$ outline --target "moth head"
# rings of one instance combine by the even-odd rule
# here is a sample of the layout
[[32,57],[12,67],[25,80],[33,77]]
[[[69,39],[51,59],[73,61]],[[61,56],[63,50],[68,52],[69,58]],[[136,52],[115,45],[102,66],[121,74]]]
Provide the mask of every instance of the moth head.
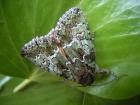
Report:
[[79,70],[77,74],[76,80],[77,82],[78,83],[84,86],[90,85],[94,82],[95,78],[95,76],[92,72],[88,70],[89,71],[85,70]]

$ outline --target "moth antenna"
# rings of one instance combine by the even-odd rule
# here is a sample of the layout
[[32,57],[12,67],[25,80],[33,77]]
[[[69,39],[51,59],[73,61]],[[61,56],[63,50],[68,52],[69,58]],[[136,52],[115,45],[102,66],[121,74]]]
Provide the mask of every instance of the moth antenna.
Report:
[[106,82],[102,83],[96,83],[98,84],[95,83],[89,86],[100,86],[108,84],[116,80],[118,80],[122,77],[127,76],[129,76],[125,74],[123,75],[118,76],[113,72],[111,72],[110,76],[111,74],[114,78]]
[[108,84],[114,81],[115,80],[119,80],[120,78],[113,72],[112,71],[110,75],[114,76],[113,77],[112,79],[103,83],[96,83],[98,84],[95,83],[90,86],[100,86]]

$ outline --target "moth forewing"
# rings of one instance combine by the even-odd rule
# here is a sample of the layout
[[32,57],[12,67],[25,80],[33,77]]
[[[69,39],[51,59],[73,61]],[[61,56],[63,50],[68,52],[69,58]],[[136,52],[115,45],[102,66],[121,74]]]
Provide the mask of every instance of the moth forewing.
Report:
[[80,84],[84,86],[91,85],[94,81],[96,73],[95,72],[95,49],[92,42],[93,42],[90,30],[89,29],[88,25],[82,11],[78,7],[74,7],[69,10],[61,17],[57,23],[56,27],[51,30],[47,35],[39,37],[34,38],[29,42],[23,46],[21,54],[30,60],[34,63],[42,68],[47,69],[65,78],[66,79],[75,81]]

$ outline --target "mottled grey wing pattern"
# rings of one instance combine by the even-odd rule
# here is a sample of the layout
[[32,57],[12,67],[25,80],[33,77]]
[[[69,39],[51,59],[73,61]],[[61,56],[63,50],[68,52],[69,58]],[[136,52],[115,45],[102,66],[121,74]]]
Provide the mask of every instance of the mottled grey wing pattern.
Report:
[[21,52],[22,55],[30,60],[35,64],[41,67],[57,74],[67,79],[75,81],[83,85],[89,85],[94,81],[95,75],[95,49],[92,43],[93,40],[92,40],[90,31],[85,18],[82,11],[79,8],[75,7],[69,10],[61,17],[57,23],[56,27],[51,30],[47,35],[39,37],[33,38],[31,41],[24,45]]

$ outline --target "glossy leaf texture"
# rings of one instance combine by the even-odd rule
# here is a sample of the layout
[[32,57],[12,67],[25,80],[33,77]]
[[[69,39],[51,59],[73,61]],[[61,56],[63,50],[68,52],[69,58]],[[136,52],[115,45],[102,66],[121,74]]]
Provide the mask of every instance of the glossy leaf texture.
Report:
[[106,85],[91,87],[88,88],[87,91],[92,94],[103,97],[115,99],[121,99],[130,97],[135,96],[135,95],[140,93],[140,85],[138,82],[140,79],[140,64],[139,66],[140,60],[140,55],[139,57],[140,49],[139,45],[140,43],[140,11],[139,13],[140,7],[140,1],[138,0],[110,0],[92,1],[88,0],[83,2],[82,1],[81,6],[84,10],[91,29],[94,33],[95,35],[96,57],[96,61],[100,68],[106,68],[110,70],[116,74],[118,76],[119,80],[113,82]]
[[[57,104],[66,105],[133,105],[139,105],[139,95],[136,96],[128,99],[120,100],[115,100],[103,98],[92,95],[79,91],[76,89],[69,86],[70,85],[64,82],[65,81],[60,81],[52,80],[53,77],[53,79],[56,77],[52,76],[52,77],[50,76],[46,77],[46,73],[40,76],[43,78],[41,79],[37,82],[33,82],[33,83],[29,85],[20,91],[18,92],[13,94],[13,88],[23,81],[23,79],[16,78],[12,78],[1,90],[0,88],[0,101],[1,105],[23,105],[27,104],[34,105],[49,105],[59,105]],[[38,83],[40,81],[42,82]]]
[[[21,78],[29,78],[33,71],[35,66],[25,59],[22,58],[20,54],[20,50],[23,45],[34,37],[47,34],[56,24],[57,21],[62,14],[69,9],[74,6],[79,6],[83,10],[89,24],[91,32],[94,33],[95,37],[96,57],[96,61],[100,68],[106,68],[110,70],[116,74],[120,78],[117,80],[112,82],[105,85],[97,86],[82,87],[70,86],[63,86],[57,90],[60,95],[62,90],[62,99],[71,100],[70,102],[64,102],[64,104],[69,103],[68,105],[71,105],[72,100],[71,97],[75,97],[75,95],[81,97],[83,96],[83,91],[90,94],[88,99],[95,104],[99,104],[100,102],[103,104],[109,104],[111,99],[127,99],[128,102],[135,101],[135,99],[128,99],[137,95],[140,93],[140,84],[137,82],[140,81],[140,64],[140,55],[139,57],[140,49],[139,45],[140,39],[140,11],[140,0],[81,0],[83,1],[75,0],[71,1],[71,0],[66,1],[62,0],[55,1],[55,0],[17,0],[0,0],[0,73]],[[26,90],[26,89],[21,93],[15,94],[12,98],[13,94],[3,95],[0,100],[4,100],[2,104],[6,104],[5,99],[9,99],[14,104],[16,102],[16,98],[20,97],[24,98],[25,97],[29,100],[24,103],[28,102],[35,103],[34,100],[36,100],[38,95],[40,96],[40,102],[47,102],[44,100],[53,100],[55,95],[55,84],[51,83],[46,83],[51,81],[49,80],[44,81],[40,80],[36,80],[41,84],[38,86],[33,86]],[[28,92],[31,88],[32,95],[37,89],[39,93],[35,94],[35,99],[30,99],[26,97],[31,97]],[[81,105],[82,98],[76,98],[74,103],[78,103]],[[71,94],[69,98],[65,99],[67,91]],[[99,102],[91,101],[93,97],[98,97],[96,98]],[[99,97],[103,97],[103,101],[101,101]],[[41,95],[43,95],[44,99],[41,99]],[[19,105],[24,104],[19,101]],[[45,78],[50,75],[48,73]],[[113,105],[117,101],[113,101]],[[56,85],[66,85],[57,83],[59,84]],[[56,105],[54,103],[49,105]],[[24,94],[23,96],[20,94]]]

